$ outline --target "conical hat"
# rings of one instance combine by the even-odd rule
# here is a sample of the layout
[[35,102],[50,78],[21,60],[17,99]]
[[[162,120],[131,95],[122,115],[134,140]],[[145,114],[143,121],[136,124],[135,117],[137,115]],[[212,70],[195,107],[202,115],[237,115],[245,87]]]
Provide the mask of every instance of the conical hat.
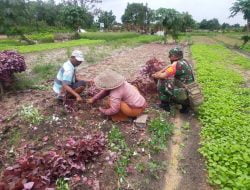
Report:
[[97,87],[101,89],[109,90],[114,89],[120,86],[124,83],[125,79],[123,76],[116,72],[112,70],[105,70],[104,72],[100,74],[96,77],[94,78],[94,82]]

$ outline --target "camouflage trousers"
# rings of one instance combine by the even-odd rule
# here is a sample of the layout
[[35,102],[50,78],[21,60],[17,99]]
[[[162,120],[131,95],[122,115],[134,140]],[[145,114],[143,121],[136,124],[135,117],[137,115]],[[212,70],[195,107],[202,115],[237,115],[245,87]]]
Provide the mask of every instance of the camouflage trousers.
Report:
[[168,103],[178,103],[182,104],[186,102],[188,98],[187,94],[187,90],[184,88],[180,86],[183,86],[179,83],[178,83],[173,79],[168,79],[164,80],[158,80],[157,87],[157,88],[159,95],[160,100],[165,102]]

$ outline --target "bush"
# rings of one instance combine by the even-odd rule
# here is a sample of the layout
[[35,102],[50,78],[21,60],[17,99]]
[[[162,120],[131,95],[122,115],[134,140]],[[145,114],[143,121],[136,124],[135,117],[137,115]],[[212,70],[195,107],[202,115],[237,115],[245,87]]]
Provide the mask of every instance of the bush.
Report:
[[0,81],[3,81],[5,85],[10,83],[12,81],[13,73],[25,71],[26,70],[26,66],[25,62],[24,57],[13,51],[2,51],[4,52],[0,52]]
[[249,42],[250,38],[250,36],[246,35],[245,35],[241,37],[241,40],[243,40],[243,46]]
[[49,43],[54,42],[54,35],[51,33],[40,33],[36,34],[28,35],[26,36],[32,40],[34,40],[38,42],[39,43]]

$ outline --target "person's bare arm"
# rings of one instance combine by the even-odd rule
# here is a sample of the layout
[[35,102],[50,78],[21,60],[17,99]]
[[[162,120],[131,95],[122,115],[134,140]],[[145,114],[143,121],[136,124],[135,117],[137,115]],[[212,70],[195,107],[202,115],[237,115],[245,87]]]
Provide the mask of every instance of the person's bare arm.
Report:
[[73,90],[69,85],[65,84],[63,84],[63,88],[69,93],[74,96],[75,96],[77,101],[83,101],[80,95]]
[[152,77],[156,79],[165,79],[167,77],[166,68],[163,69],[153,74]]

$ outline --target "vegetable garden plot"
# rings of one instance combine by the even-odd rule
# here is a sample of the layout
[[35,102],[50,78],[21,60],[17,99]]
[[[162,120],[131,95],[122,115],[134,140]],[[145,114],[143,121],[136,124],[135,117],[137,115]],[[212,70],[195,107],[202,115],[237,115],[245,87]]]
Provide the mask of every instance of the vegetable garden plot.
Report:
[[241,76],[230,68],[230,64],[237,64],[237,60],[241,60],[241,65],[246,68],[250,63],[248,59],[238,56],[230,55],[230,51],[222,46],[214,45],[192,45],[192,54],[197,63],[197,69],[198,79],[202,86],[205,97],[205,102],[198,113],[203,126],[202,131],[202,145],[201,152],[207,160],[207,164],[209,177],[211,183],[218,186],[223,189],[248,189],[250,185],[249,178],[250,173],[249,172],[250,150],[249,146],[250,136],[250,116],[249,118],[250,93],[249,88],[242,88],[243,78]]
[[[113,131],[112,122],[101,116],[97,108],[103,104],[98,103],[92,107],[85,104],[81,105],[80,110],[74,113],[70,113],[62,107],[53,102],[52,93],[48,93],[37,90],[31,90],[28,92],[10,94],[6,103],[0,102],[1,106],[5,106],[5,117],[9,115],[10,108],[15,108],[17,112],[21,108],[23,104],[28,106],[32,102],[34,103],[33,107],[38,109],[39,111],[32,115],[42,116],[43,120],[37,124],[32,124],[33,118],[27,117],[18,114],[12,119],[0,123],[7,127],[4,133],[0,134],[0,138],[5,140],[0,145],[1,152],[3,152],[0,165],[2,172],[9,166],[13,166],[18,160],[29,152],[33,152],[33,156],[43,157],[49,151],[54,151],[60,156],[65,159],[58,151],[56,142],[59,138],[63,142],[69,138],[75,136],[83,138],[85,134],[96,132],[103,132],[107,141],[107,147],[102,155],[93,162],[87,163],[82,178],[75,176],[70,176],[70,182],[67,182],[72,189],[85,189],[87,184],[91,187],[108,190],[117,188],[118,187],[126,189],[129,185],[134,187],[143,188],[146,184],[149,189],[159,188],[163,185],[164,181],[160,180],[164,175],[166,166],[164,152],[166,148],[164,146],[169,134],[171,124],[167,122],[166,117],[162,120],[160,113],[156,110],[151,108],[146,111],[150,119],[156,119],[158,124],[152,124],[151,130],[135,127],[131,121],[123,123],[116,124]],[[143,59],[148,59],[134,52],[137,58],[133,58],[134,67],[129,68],[125,61],[118,65],[120,69],[129,69],[133,72],[136,72],[135,68],[139,68],[137,63]],[[159,47],[157,51],[158,55],[165,56],[167,47],[160,45],[154,44],[153,47]],[[48,185],[54,189],[56,180],[61,185],[63,174],[60,179],[55,176]],[[147,98],[149,104],[155,103],[157,98],[156,94],[151,94]],[[162,130],[161,133],[156,133],[153,129],[159,125],[166,127],[166,131]],[[31,183],[27,179],[24,183],[28,186],[36,185]],[[128,59],[128,54],[123,55]],[[143,48],[147,50],[149,45]],[[132,51],[138,51],[142,49],[136,49]],[[99,71],[99,66],[95,67]],[[155,149],[158,153],[153,153]],[[117,162],[112,161],[117,158]],[[112,149],[113,153],[108,152]],[[153,57],[151,54],[147,57]],[[158,141],[161,141],[159,146]]]

